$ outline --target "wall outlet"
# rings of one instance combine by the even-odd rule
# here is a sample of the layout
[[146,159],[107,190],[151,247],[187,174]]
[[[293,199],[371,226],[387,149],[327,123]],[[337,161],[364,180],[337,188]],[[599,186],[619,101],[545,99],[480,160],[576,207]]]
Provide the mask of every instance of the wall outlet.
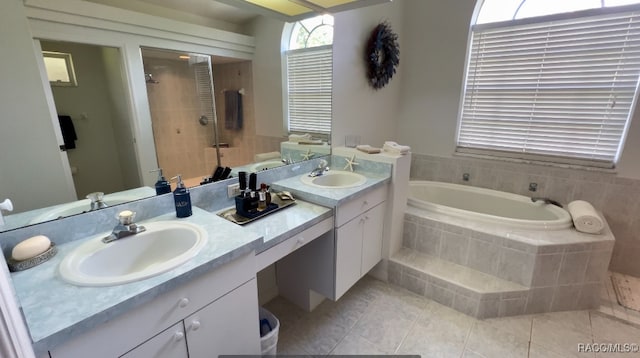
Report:
[[239,183],[234,184],[228,185],[227,190],[228,194],[228,198],[232,198],[239,195],[240,194],[240,190]]

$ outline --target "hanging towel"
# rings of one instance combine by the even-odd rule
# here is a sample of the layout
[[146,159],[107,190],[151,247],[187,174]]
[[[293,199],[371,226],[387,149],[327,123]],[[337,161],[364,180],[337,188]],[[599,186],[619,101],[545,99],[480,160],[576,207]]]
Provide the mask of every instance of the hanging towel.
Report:
[[576,230],[581,232],[593,234],[599,234],[604,228],[604,223],[595,209],[590,203],[582,200],[577,200],[569,203],[568,206],[568,210],[571,215]]
[[72,149],[76,148],[75,141],[77,138],[76,132],[72,121],[71,117],[66,115],[58,115],[61,132],[63,137],[64,145],[66,149]]
[[225,129],[236,130],[242,129],[243,121],[242,96],[239,91],[233,91],[229,90],[225,92]]

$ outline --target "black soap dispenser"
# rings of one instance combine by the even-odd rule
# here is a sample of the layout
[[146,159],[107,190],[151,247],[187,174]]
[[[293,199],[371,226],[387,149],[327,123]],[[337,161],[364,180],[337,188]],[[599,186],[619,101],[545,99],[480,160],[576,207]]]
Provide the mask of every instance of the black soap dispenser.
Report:
[[176,213],[177,218],[183,218],[188,217],[192,215],[192,207],[190,195],[189,191],[185,186],[180,174],[171,179],[177,178],[177,186],[173,193],[175,205]]
[[156,194],[158,195],[165,194],[171,192],[171,188],[170,184],[163,175],[162,167],[157,169],[149,172],[158,172],[158,178],[156,184],[155,182],[155,186]]

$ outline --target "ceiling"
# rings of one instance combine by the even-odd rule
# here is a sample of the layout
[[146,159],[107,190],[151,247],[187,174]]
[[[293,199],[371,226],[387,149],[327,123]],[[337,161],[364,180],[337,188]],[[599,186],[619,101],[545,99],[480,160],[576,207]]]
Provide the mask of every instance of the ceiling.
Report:
[[242,25],[257,16],[258,14],[248,9],[242,9],[212,0],[85,0],[87,1],[149,14],[154,15],[174,11],[199,17],[223,22],[234,25]]

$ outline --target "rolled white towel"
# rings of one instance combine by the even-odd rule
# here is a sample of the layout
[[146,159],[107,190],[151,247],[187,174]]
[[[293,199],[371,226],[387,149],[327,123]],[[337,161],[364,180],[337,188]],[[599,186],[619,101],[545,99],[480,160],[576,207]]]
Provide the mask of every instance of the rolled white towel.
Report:
[[368,154],[374,154],[379,153],[381,152],[380,148],[376,148],[369,145],[357,145],[356,148],[357,149]]
[[272,159],[280,159],[281,157],[281,153],[276,151],[273,152],[259,153],[254,156],[254,161],[256,162],[260,162]]
[[410,147],[408,146],[399,145],[398,143],[391,141],[386,141],[383,146],[383,151],[398,154],[402,154],[402,155],[406,154],[410,151]]
[[576,230],[586,233],[594,234],[598,234],[604,229],[604,222],[595,209],[590,203],[582,200],[577,200],[569,203],[568,206],[568,210],[572,217]]
[[312,140],[312,138],[311,134],[307,133],[303,134],[290,134],[289,137],[289,141],[292,142],[308,141]]

